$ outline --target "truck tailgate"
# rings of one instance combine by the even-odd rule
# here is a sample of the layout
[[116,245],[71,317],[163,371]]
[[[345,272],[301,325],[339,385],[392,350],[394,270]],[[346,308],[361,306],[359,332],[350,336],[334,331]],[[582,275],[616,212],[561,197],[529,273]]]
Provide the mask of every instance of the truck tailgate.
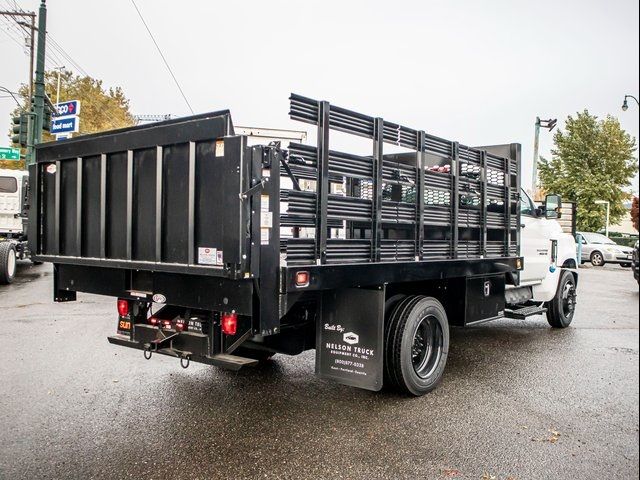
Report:
[[229,111],[220,112],[80,137],[69,140],[38,145],[36,153],[37,163],[32,167],[31,214],[37,220],[30,225],[30,246],[37,260],[58,263],[112,267],[240,278],[247,269],[248,237],[245,233],[249,211],[239,195],[249,188],[249,162],[245,160],[246,137],[234,136]]

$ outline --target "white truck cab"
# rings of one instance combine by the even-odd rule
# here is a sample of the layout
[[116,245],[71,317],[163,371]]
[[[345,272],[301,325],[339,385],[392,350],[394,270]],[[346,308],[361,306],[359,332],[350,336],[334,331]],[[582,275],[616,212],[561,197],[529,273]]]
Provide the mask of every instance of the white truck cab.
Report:
[[23,210],[25,205],[28,186],[28,173],[25,171],[4,169],[0,169],[0,284],[11,283],[15,276],[17,258],[24,258],[28,254]]
[[557,195],[547,195],[544,207],[538,208],[526,192],[521,189],[521,254],[524,260],[523,270],[520,272],[519,285],[509,287],[506,293],[507,301],[512,307],[509,311],[509,317],[522,318],[533,314],[546,312],[551,326],[566,327],[572,320],[576,299],[576,291],[577,279],[576,244],[573,236],[564,232],[556,219],[560,217],[561,201]]

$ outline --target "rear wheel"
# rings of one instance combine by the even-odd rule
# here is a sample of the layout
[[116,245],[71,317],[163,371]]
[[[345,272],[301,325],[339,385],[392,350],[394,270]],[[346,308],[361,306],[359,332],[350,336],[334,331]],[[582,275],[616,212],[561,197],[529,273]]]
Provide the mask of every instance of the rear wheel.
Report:
[[16,267],[16,252],[14,244],[10,242],[2,242],[0,245],[0,284],[7,284],[12,283],[15,277]]
[[385,382],[390,385],[406,393],[419,396],[433,390],[442,378],[448,354],[449,342],[449,329],[446,313],[440,302],[434,298],[421,296],[410,296],[398,302],[385,325]]
[[603,266],[605,262],[602,253],[598,251],[594,251],[590,256],[590,260],[593,266]]
[[574,316],[577,295],[576,294],[576,287],[575,278],[572,273],[568,271],[564,271],[561,275],[556,294],[553,299],[546,304],[547,308],[547,319],[549,324],[555,328],[565,328],[569,326]]

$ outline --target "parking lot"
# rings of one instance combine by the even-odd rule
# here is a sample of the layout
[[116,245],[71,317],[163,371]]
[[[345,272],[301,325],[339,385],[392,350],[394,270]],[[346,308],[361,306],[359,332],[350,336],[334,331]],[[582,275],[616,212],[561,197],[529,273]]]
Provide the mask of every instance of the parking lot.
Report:
[[1,334],[0,478],[469,478],[473,479],[604,478],[638,478],[638,287],[630,270],[617,267],[580,269],[578,308],[573,324],[567,330],[551,330],[542,316],[526,321],[504,320],[452,332],[450,356],[443,382],[435,392],[420,398],[400,397],[388,392],[374,393],[328,383],[315,377],[313,351],[297,357],[277,356],[268,364],[234,373],[196,364],[183,371],[176,359],[155,357],[146,362],[140,352],[108,345],[106,338],[116,327],[115,299],[79,294],[77,303],[52,304],[51,265],[33,266],[24,262],[13,285],[0,287]]

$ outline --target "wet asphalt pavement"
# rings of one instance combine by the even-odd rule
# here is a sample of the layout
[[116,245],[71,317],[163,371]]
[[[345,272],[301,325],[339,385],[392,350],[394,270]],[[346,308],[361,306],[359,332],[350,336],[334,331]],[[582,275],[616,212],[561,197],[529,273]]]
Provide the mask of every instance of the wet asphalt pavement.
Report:
[[109,345],[105,338],[116,330],[115,299],[79,293],[77,302],[53,305],[51,266],[24,263],[13,286],[0,286],[0,356],[0,478],[147,478],[151,479],[286,478],[468,478],[473,479],[638,478],[638,411],[639,386],[638,286],[629,270],[616,267],[580,269],[578,310],[571,328],[551,331],[542,315],[526,321],[498,321],[469,329],[452,331],[450,355],[443,383],[433,393],[416,399],[334,385],[315,377],[313,351],[297,357],[277,355],[270,364],[235,373],[195,364],[183,371],[176,359],[155,356],[147,362],[139,351]]

